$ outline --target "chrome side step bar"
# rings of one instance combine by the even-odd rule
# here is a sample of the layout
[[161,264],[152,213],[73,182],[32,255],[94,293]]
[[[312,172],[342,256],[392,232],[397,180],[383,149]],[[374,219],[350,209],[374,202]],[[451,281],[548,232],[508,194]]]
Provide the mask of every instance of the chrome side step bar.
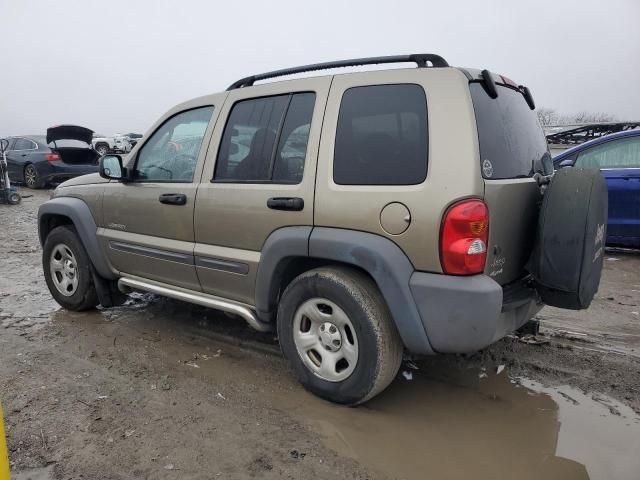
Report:
[[152,283],[128,277],[123,277],[118,280],[118,288],[125,293],[127,288],[145,291],[172,298],[239,315],[254,329],[261,332],[273,331],[273,325],[260,321],[255,315],[251,308],[242,304],[204,293],[200,292],[187,291],[182,289],[177,289],[168,285],[156,283]]

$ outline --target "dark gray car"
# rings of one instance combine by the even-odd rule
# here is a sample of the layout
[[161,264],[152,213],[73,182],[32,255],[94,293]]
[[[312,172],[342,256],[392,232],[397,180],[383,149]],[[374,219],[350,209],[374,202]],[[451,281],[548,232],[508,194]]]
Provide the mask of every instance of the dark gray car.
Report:
[[85,174],[97,172],[99,155],[90,145],[92,131],[83,127],[68,125],[63,125],[47,129],[47,135],[35,135],[8,137],[9,144],[7,154],[7,159],[9,175],[12,182],[24,183],[28,188],[42,188],[51,183],[55,183]]

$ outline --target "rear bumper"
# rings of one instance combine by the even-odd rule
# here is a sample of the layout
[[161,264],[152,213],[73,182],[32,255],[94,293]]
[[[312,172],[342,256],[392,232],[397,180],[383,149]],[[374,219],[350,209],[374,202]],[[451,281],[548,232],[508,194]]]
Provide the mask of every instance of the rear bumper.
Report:
[[439,353],[471,353],[486,347],[520,327],[535,315],[544,305],[538,301],[536,293],[521,282],[515,283],[504,288],[486,275],[461,277],[421,272],[414,272],[410,279],[410,290],[420,314],[429,342],[434,350]]
[[53,161],[51,162],[42,162],[35,164],[40,178],[47,182],[57,182],[83,175],[98,172],[98,165],[84,164],[75,165],[66,163],[59,161]]

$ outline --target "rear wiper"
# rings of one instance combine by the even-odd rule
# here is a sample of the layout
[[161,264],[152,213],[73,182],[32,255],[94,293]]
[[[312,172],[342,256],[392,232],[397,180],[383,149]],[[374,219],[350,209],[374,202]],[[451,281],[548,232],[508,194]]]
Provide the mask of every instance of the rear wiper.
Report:
[[[485,90],[490,98],[494,99],[498,97],[498,92],[497,88],[496,83],[490,71],[486,69],[481,71],[482,83]],[[532,96],[531,92],[528,87],[521,85],[516,85],[512,82],[511,86],[522,94],[527,104],[531,110],[535,110],[535,103]]]

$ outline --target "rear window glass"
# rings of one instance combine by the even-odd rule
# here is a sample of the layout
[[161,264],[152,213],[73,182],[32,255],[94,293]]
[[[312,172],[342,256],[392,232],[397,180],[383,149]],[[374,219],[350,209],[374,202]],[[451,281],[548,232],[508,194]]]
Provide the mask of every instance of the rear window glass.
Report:
[[346,185],[408,185],[419,184],[425,180],[427,169],[427,109],[425,92],[419,85],[380,85],[351,88],[344,93],[340,108],[335,142],[333,179],[335,183]]
[[469,84],[474,107],[479,141],[481,169],[483,177],[489,179],[502,179],[530,177],[538,169],[543,157],[548,154],[547,142],[535,112],[530,109],[521,93],[511,88],[498,86],[498,97],[494,99],[490,98],[480,83],[476,82]]

